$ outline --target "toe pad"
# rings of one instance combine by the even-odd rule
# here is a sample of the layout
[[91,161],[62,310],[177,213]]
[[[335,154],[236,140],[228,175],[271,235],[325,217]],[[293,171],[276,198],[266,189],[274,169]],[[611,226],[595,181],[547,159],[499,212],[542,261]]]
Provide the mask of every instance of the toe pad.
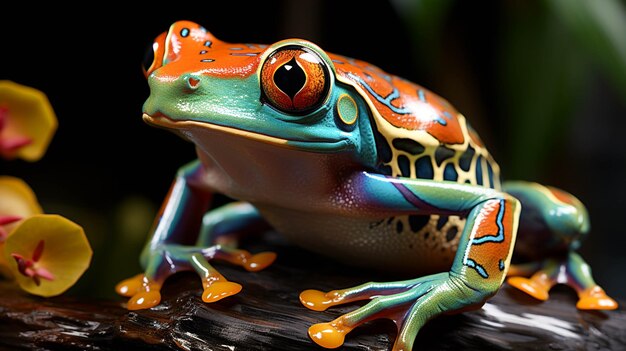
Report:
[[237,283],[226,281],[221,282],[219,281],[213,283],[205,289],[202,295],[202,300],[205,302],[210,303],[218,301],[229,296],[234,295],[238,293],[242,290],[242,286]]
[[352,329],[346,328],[341,328],[341,326],[333,322],[328,323],[322,323],[316,324],[310,327],[308,332],[311,339],[316,343],[322,347],[332,349],[340,347],[344,342],[346,334]]
[[246,260],[244,264],[244,268],[248,271],[252,272],[256,272],[261,270],[267,267],[273,263],[276,258],[276,254],[272,252],[263,252],[254,255]]
[[134,310],[147,309],[155,306],[159,304],[161,299],[161,295],[159,291],[153,291],[146,291],[140,292],[136,294],[129,300],[127,309]]
[[512,277],[508,279],[508,283],[518,289],[537,299],[542,301],[546,301],[549,297],[548,290],[542,285],[530,279],[522,277]]

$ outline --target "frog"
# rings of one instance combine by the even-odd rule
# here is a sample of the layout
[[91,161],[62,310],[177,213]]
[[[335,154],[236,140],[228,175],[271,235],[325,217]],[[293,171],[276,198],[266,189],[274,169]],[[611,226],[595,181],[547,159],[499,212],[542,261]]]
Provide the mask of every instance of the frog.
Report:
[[[128,298],[128,310],[148,309],[161,303],[161,288],[168,277],[180,271],[196,271],[201,280],[203,301],[211,304],[240,292],[243,285],[228,280],[214,266],[213,261],[225,261],[256,273],[270,266],[277,256],[272,252],[251,253],[238,247],[241,239],[269,228],[283,235],[290,243],[360,269],[409,276],[406,280],[375,282],[328,291],[310,289],[299,293],[301,305],[316,312],[359,301],[368,302],[330,321],[313,324],[307,332],[312,341],[325,348],[341,347],[348,333],[367,321],[390,318],[399,329],[392,350],[411,350],[420,329],[436,316],[480,308],[508,280],[508,284],[539,300],[546,300],[553,285],[566,283],[577,292],[579,310],[611,310],[618,305],[594,280],[589,266],[576,251],[590,230],[587,209],[573,194],[534,182],[501,181],[500,168],[469,121],[445,99],[427,89],[366,62],[326,51],[304,39],[285,39],[270,45],[223,42],[194,21],[177,21],[155,39],[143,66],[151,92],[143,107],[143,120],[153,126],[173,132],[194,145],[198,159],[180,168],[158,214],[140,259],[144,272],[118,283],[116,292]],[[211,209],[213,194],[224,194],[234,201]]]

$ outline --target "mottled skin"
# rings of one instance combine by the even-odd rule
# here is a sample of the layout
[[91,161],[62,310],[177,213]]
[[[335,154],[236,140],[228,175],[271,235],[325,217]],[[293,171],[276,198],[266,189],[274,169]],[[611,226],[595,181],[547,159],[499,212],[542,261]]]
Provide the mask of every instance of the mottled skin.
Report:
[[[510,278],[513,285],[538,298],[547,299],[549,288],[557,282],[569,284],[579,292],[578,308],[611,309],[617,306],[595,283],[585,262],[574,251],[589,229],[586,209],[574,196],[553,188],[522,182],[500,184],[499,167],[469,124],[446,100],[421,87],[364,62],[328,53],[305,40],[285,40],[269,46],[253,44],[230,44],[218,40],[194,22],[175,23],[154,41],[154,59],[145,66],[151,93],[144,106],[144,121],[175,132],[196,145],[198,160],[180,169],[141,257],[144,273],[118,284],[118,292],[130,298],[129,309],[149,308],[159,303],[161,286],[166,278],[177,271],[195,269],[203,280],[203,301],[212,302],[241,291],[241,285],[228,281],[208,263],[214,259],[226,260],[257,272],[273,262],[273,253],[252,254],[236,248],[237,237],[270,226],[294,243],[353,265],[413,274],[420,277],[407,281],[376,283],[326,293],[310,289],[301,294],[301,303],[314,310],[368,298],[371,302],[330,322],[313,325],[308,332],[314,342],[329,348],[341,346],[345,335],[360,324],[376,318],[391,318],[400,329],[393,350],[411,350],[415,336],[426,321],[440,314],[478,308],[501,287],[509,268],[519,226],[519,259],[533,260],[510,270],[532,278]],[[207,212],[211,196],[215,191],[241,201]]]

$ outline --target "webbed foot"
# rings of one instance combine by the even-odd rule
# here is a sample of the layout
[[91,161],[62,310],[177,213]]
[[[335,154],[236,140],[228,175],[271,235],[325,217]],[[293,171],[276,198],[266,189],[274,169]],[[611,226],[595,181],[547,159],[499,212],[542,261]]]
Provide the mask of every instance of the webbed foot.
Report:
[[585,289],[579,293],[579,300],[576,305],[577,308],[583,310],[613,310],[618,308],[618,304],[615,300],[608,296],[600,286],[596,285],[596,286],[589,288]]
[[217,245],[206,248],[201,248],[193,246],[165,245],[152,251],[148,261],[146,272],[122,281],[116,287],[116,292],[123,296],[130,297],[128,304],[128,310],[148,309],[157,305],[161,302],[160,290],[163,283],[169,276],[177,272],[194,269],[201,278],[203,287],[202,300],[208,304],[236,294],[242,290],[242,285],[229,281],[209,264],[209,260],[220,260],[244,267],[247,271],[256,272],[268,267],[275,260],[276,256],[273,252],[264,252],[253,255],[247,251],[229,248]]
[[115,288],[116,292],[121,295],[130,298],[126,307],[130,310],[147,309],[155,306],[159,304],[161,300],[160,287],[156,282],[151,281],[143,274],[139,274],[135,276],[124,280],[117,284]]
[[539,300],[544,301],[548,300],[549,296],[549,292],[554,284],[551,279],[549,279],[545,272],[538,272],[530,278],[516,276],[508,278],[508,283],[512,286]]
[[388,318],[395,322],[398,329],[398,336],[393,347],[393,351],[411,350],[415,337],[422,326],[430,319],[444,312],[451,312],[480,307],[488,294],[481,296],[451,274],[442,273],[411,280],[388,283],[368,283],[353,288],[324,292],[316,290],[305,290],[300,295],[300,301],[307,308],[318,311],[322,311],[330,307],[355,301],[369,299],[369,303],[330,322],[316,324],[310,327],[308,332],[311,339],[320,346],[327,348],[336,348],[342,345],[347,334],[355,328],[366,322],[381,318]]
[[[576,307],[582,310],[612,310],[618,307],[617,302],[606,294],[602,288],[596,284],[592,277],[590,267],[578,254],[571,252],[566,259],[561,260],[549,259],[543,262],[540,269],[538,270],[528,278],[519,276],[510,276],[507,280],[509,284],[535,298],[542,301],[546,301],[549,297],[549,292],[552,287],[557,284],[565,284],[576,290],[579,298]],[[516,269],[512,269],[513,273],[508,275],[515,275]]]

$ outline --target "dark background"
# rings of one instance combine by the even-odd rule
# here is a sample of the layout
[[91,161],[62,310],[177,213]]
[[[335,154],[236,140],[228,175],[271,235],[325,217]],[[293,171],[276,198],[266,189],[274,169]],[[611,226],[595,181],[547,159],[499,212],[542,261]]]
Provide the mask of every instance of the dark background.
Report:
[[[593,231],[581,251],[593,268],[598,282],[613,296],[626,298],[624,210],[626,206],[626,149],[623,142],[626,129],[626,80],[623,44],[612,51],[597,37],[587,38],[589,23],[576,12],[579,1],[572,1],[573,10],[558,1],[421,1],[419,6],[406,6],[410,1],[384,2],[295,0],[277,1],[174,2],[164,9],[146,1],[140,11],[94,2],[67,10],[57,6],[47,8],[25,3],[4,11],[0,23],[0,79],[8,79],[46,92],[57,114],[60,126],[45,157],[36,163],[0,161],[0,173],[21,177],[31,185],[47,213],[60,213],[84,226],[95,252],[92,266],[72,293],[111,297],[115,282],[139,271],[137,258],[154,215],[178,167],[194,158],[193,146],[166,132],[149,127],[141,121],[141,105],[149,93],[140,66],[146,51],[155,36],[164,31],[176,20],[186,19],[198,22],[223,41],[270,43],[289,37],[301,37],[314,41],[323,49],[372,62],[385,70],[417,82],[446,98],[471,120],[502,167],[505,178],[521,178],[561,187],[577,195],[589,208]],[[605,1],[618,7],[617,29],[622,25],[623,1]],[[614,8],[601,13],[615,15]]]

